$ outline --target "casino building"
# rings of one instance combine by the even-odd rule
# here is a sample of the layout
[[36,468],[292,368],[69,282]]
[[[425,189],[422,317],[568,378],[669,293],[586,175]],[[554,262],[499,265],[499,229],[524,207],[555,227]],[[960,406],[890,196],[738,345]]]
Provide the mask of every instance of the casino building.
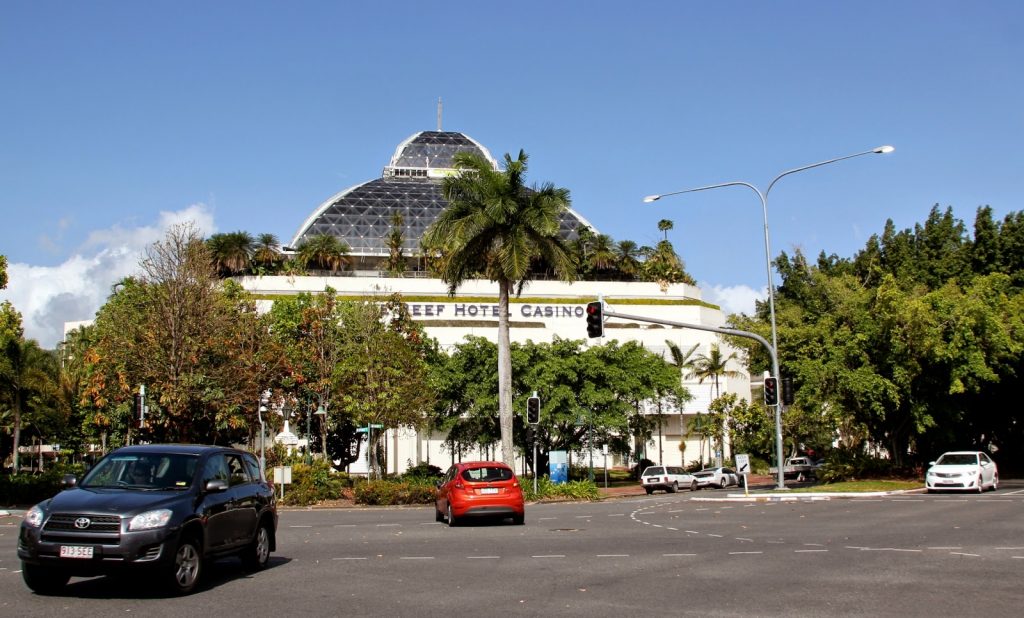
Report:
[[[261,299],[262,309],[268,309],[274,296],[321,292],[329,285],[342,297],[388,296],[399,292],[427,333],[449,349],[469,334],[497,340],[497,284],[484,280],[468,281],[450,298],[445,282],[429,277],[417,259],[422,234],[447,205],[441,192],[441,180],[454,172],[452,161],[457,152],[474,152],[488,159],[497,170],[498,164],[485,147],[461,132],[422,131],[401,142],[380,177],[342,190],[321,203],[299,227],[286,250],[299,246],[303,240],[322,233],[335,236],[349,247],[353,268],[340,276],[318,277],[265,276],[243,278],[242,285]],[[554,338],[586,339],[584,306],[601,295],[617,312],[720,328],[727,318],[718,307],[702,301],[699,288],[682,284],[664,286],[647,282],[580,281],[571,283],[547,280],[530,281],[519,298],[513,297],[510,303],[512,341],[550,341]],[[636,444],[646,458],[667,465],[683,465],[696,459],[715,460],[706,443],[688,432],[711,401],[711,384],[683,380],[694,398],[680,411],[648,406],[644,413],[660,415],[660,427],[649,440]],[[611,320],[606,325],[606,340],[637,341],[656,353],[666,353],[668,340],[685,350],[697,344],[697,353],[707,354],[716,342],[727,355],[730,349],[716,334],[702,331]],[[444,468],[459,456],[448,451],[441,433],[424,434],[409,426],[386,432],[387,472],[398,473],[422,461]],[[404,238],[402,247],[410,268],[402,277],[387,276],[384,265],[390,251],[386,241],[396,222],[399,214]],[[720,389],[749,399],[751,382],[740,362],[729,369],[744,374],[739,378],[720,377]],[[573,240],[582,226],[598,231],[575,210],[564,213],[560,226],[564,239]],[[501,448],[462,451],[461,459],[494,458]],[[365,459],[351,465],[351,473],[366,473]],[[604,465],[603,453],[594,451],[595,466]],[[589,459],[589,453],[573,453],[574,461]],[[608,457],[608,466],[631,464]],[[732,462],[726,444],[725,466]]]

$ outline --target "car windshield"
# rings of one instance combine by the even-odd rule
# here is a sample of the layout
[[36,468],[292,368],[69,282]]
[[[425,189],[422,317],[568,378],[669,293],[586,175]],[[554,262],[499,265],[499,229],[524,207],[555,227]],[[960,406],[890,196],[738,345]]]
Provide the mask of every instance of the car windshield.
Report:
[[514,476],[512,470],[506,467],[498,466],[486,466],[484,467],[477,467],[466,469],[461,475],[464,480],[474,482],[481,482],[504,481],[511,480]]
[[649,467],[643,471],[642,476],[649,476],[660,475],[665,474],[664,467]]
[[100,488],[111,487],[150,490],[183,490],[191,486],[199,458],[194,455],[161,453],[143,453],[115,454],[104,458],[91,470],[87,473],[79,486],[85,488]]
[[944,454],[936,463],[939,465],[975,465],[978,463],[976,454]]

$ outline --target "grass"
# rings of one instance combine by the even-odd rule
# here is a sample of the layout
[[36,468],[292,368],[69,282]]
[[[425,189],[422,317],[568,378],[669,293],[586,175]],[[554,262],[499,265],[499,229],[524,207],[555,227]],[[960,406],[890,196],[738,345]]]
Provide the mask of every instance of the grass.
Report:
[[923,482],[915,480],[860,480],[823,484],[818,484],[813,486],[796,488],[790,490],[794,493],[825,492],[850,493],[886,491],[893,491],[919,489],[923,488]]

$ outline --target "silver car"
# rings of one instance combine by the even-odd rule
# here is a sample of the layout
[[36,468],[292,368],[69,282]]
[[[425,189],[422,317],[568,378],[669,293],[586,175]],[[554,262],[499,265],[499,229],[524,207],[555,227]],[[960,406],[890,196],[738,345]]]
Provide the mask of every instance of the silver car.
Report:
[[697,482],[699,487],[712,487],[725,488],[732,485],[739,485],[739,476],[735,471],[725,466],[702,470],[693,474]]
[[681,467],[667,466],[650,466],[644,470],[641,476],[642,485],[649,496],[656,489],[664,490],[670,493],[675,493],[681,488],[687,488],[691,491],[695,491],[698,486],[698,481]]

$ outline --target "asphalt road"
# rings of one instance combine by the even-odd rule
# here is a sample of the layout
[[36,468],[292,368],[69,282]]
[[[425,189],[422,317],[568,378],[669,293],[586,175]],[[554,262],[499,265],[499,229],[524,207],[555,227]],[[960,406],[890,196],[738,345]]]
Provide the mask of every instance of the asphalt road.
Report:
[[1024,609],[1024,482],[1010,482],[985,495],[915,495],[791,502],[709,502],[727,491],[667,494],[586,504],[548,504],[528,506],[526,526],[488,522],[453,528],[434,522],[432,508],[311,510],[281,512],[278,549],[268,570],[248,575],[235,560],[219,561],[206,570],[207,582],[199,592],[185,598],[165,598],[140,579],[74,579],[61,597],[36,597],[22,583],[15,551],[17,528],[14,518],[0,519],[0,616],[114,615],[177,616],[222,614],[259,616],[298,614],[315,616],[530,615],[629,616],[636,615],[761,616],[1019,616]]

